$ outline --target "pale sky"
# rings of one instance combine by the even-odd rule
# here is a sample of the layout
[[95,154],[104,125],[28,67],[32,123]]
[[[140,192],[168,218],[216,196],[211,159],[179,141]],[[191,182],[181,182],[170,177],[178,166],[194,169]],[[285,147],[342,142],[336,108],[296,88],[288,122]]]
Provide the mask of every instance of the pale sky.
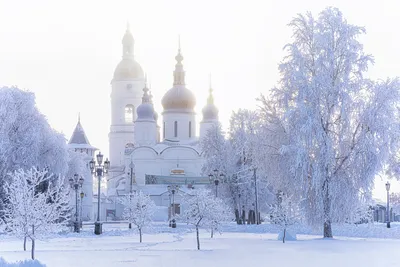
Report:
[[[187,87],[195,93],[197,101],[198,122],[201,118],[201,110],[206,101],[210,72],[222,123],[227,127],[232,110],[240,108],[256,108],[255,98],[261,93],[265,93],[278,82],[279,76],[277,67],[284,54],[282,48],[290,41],[291,30],[287,25],[296,14],[311,11],[315,15],[327,6],[334,6],[340,9],[349,22],[367,28],[367,34],[361,39],[365,46],[365,51],[375,56],[375,65],[370,68],[369,74],[373,79],[399,76],[400,64],[400,38],[398,25],[400,25],[400,1],[389,1],[309,0],[296,1],[268,0],[204,0],[200,1],[186,0],[98,1],[80,0],[57,1],[45,0],[0,0],[0,86],[13,85],[35,92],[38,107],[47,117],[52,127],[61,132],[69,139],[76,124],[78,113],[81,112],[81,121],[91,144],[101,149],[104,154],[108,156],[108,135],[110,123],[110,83],[114,69],[121,58],[121,41],[128,20],[135,40],[135,58],[148,74],[153,92],[156,110],[161,113],[162,109],[160,103],[162,96],[172,85],[172,73],[180,34]],[[378,180],[376,185],[375,196],[385,198],[384,180]],[[393,190],[400,191],[400,185],[396,182]]]

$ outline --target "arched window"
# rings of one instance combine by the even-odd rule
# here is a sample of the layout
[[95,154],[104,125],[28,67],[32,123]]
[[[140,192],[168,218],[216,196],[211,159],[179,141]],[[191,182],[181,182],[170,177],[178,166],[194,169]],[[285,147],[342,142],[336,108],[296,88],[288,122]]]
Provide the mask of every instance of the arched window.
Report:
[[178,135],[178,123],[176,120],[174,123],[174,137],[177,137]]
[[192,128],[191,121],[189,121],[189,138],[193,137],[192,136]]
[[165,140],[166,132],[166,125],[164,121],[163,123],[163,137]]
[[125,117],[125,123],[133,123],[134,121],[134,106],[131,104],[129,104],[125,106],[125,113],[124,111]]

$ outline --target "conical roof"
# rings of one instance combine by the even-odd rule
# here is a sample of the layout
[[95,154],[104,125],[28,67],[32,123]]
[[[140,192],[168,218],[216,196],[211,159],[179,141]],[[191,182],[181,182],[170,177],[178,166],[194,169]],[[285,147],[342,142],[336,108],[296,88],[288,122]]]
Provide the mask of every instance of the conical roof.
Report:
[[90,145],[90,143],[80,122],[80,119],[78,119],[78,122],[72,135],[69,141],[69,144],[85,144]]

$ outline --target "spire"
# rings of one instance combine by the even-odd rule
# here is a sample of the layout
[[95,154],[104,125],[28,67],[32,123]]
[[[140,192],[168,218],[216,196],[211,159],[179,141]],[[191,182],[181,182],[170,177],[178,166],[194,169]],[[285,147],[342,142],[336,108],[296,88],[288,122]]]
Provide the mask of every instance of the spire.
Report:
[[211,83],[212,85],[211,76],[211,72],[209,75],[209,95],[207,101],[208,104],[214,104],[213,92],[212,86]]
[[145,74],[145,85],[143,89],[143,92],[142,103],[150,103],[151,101],[151,95],[149,95],[149,89],[147,87],[147,74]]
[[133,59],[134,53],[134,39],[132,35],[130,29],[130,25],[128,21],[126,31],[123,38],[122,42],[123,46],[123,56],[122,54],[123,59]]
[[178,38],[178,53],[175,58],[177,62],[175,66],[174,77],[174,81],[173,85],[185,85],[185,73],[184,71],[182,62],[184,58],[183,57],[181,53],[180,36]]
[[69,141],[69,144],[85,144],[90,145],[90,144],[87,138],[84,130],[81,124],[80,119],[80,114],[79,112],[78,118],[78,122],[71,137]]

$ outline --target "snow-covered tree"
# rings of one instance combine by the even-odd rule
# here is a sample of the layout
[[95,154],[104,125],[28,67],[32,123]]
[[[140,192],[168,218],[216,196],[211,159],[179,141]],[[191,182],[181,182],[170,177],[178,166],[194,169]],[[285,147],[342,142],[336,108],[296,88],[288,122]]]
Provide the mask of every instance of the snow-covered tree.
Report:
[[[271,223],[279,225],[282,230],[282,235],[280,235],[284,244],[287,233],[287,229],[292,226],[300,222],[301,216],[299,205],[298,198],[286,194],[281,191],[277,192],[277,202],[270,205],[270,215],[269,213]],[[295,238],[295,236],[292,237]]]
[[20,238],[24,238],[24,250],[26,250],[26,239],[30,238],[32,242],[31,256],[34,260],[35,242],[36,239],[44,238],[48,234],[56,230],[59,225],[66,222],[69,218],[70,214],[68,190],[64,182],[64,178],[53,179],[53,175],[44,170],[39,170],[35,168],[27,170],[20,169],[11,174],[8,182],[4,184],[4,189],[7,196],[4,212],[4,222],[8,230],[14,235]]
[[205,159],[205,163],[202,167],[202,171],[203,175],[207,175],[214,172],[213,170],[217,169],[223,173],[228,174],[230,166],[229,165],[229,150],[228,143],[224,135],[221,124],[215,124],[208,130],[205,136],[201,139],[200,143],[200,147],[202,152]]
[[395,213],[398,214],[400,213],[400,193],[398,192],[394,193],[391,193],[390,196],[390,200],[389,202]]
[[349,24],[337,8],[326,8],[316,19],[309,13],[295,17],[289,25],[293,28],[293,42],[286,45],[287,54],[280,66],[281,78],[279,85],[272,89],[271,100],[275,107],[286,136],[286,145],[281,145],[279,151],[285,159],[290,179],[305,200],[305,213],[307,221],[313,225],[323,224],[324,228],[323,233],[324,237],[332,237],[331,222],[344,222],[349,216],[348,212],[358,205],[360,199],[371,192],[375,176],[399,149],[399,87],[399,82],[396,78],[377,82],[366,79],[364,75],[368,66],[373,60],[371,56],[364,53],[362,44],[358,40],[359,35],[365,32],[364,28]]
[[221,223],[229,220],[229,208],[220,198],[216,198],[209,190],[201,188],[193,190],[193,195],[186,195],[184,201],[186,208],[181,216],[180,215],[181,219],[194,226],[196,230],[197,245],[197,249],[200,250],[200,246],[199,229],[204,228],[216,230],[221,230],[220,227]]
[[68,152],[68,170],[66,174],[66,177],[73,177],[75,173],[79,175],[83,177],[88,170],[85,159],[87,156],[87,154],[70,150]]
[[52,178],[65,175],[68,168],[67,163],[68,155],[65,137],[51,128],[43,114],[40,113],[35,104],[35,97],[33,93],[21,90],[15,87],[2,87],[0,90],[0,185],[0,210],[5,197],[3,190],[3,185],[7,180],[7,174],[21,168],[27,170],[34,166],[40,169],[46,169],[51,173],[58,174]]
[[123,218],[133,225],[135,225],[139,233],[140,238],[140,242],[142,242],[142,232],[144,228],[150,226],[152,222],[152,217],[155,211],[156,207],[155,203],[149,196],[145,194],[141,191],[137,191],[127,195],[121,199],[121,203],[124,207]]

